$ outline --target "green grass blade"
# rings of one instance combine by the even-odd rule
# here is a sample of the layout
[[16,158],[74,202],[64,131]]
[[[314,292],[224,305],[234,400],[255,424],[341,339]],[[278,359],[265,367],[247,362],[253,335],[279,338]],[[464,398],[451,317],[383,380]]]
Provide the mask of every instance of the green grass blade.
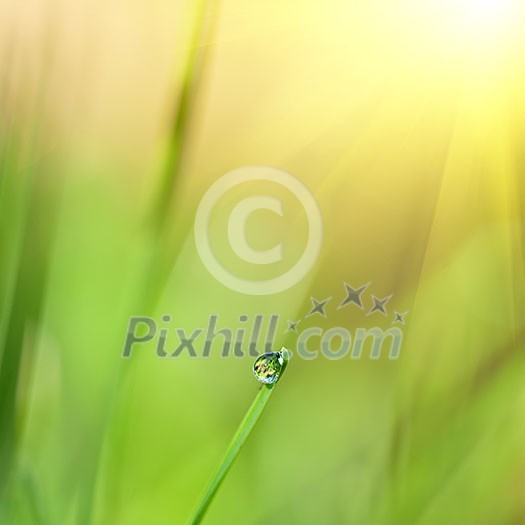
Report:
[[[201,521],[217,491],[219,487],[229,471],[239,452],[258,421],[277,383],[268,385],[262,385],[248,410],[240,424],[230,444],[222,461],[205,488],[192,516],[188,522],[189,525],[198,525]],[[282,377],[282,375],[288,363],[289,357],[287,350],[283,349],[284,362],[280,374],[279,381]]]

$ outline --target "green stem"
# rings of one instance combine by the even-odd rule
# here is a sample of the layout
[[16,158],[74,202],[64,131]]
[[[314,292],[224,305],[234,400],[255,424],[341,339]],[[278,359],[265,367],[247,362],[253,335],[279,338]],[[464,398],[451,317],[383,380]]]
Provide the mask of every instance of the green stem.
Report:
[[[244,444],[255,426],[265,407],[274,389],[275,384],[271,385],[262,385],[255,398],[239,426],[230,444],[222,461],[203,492],[192,516],[188,522],[188,525],[198,525],[201,521],[220,485],[229,471],[241,448]],[[284,349],[284,362],[280,376],[281,378],[288,361],[288,354]]]

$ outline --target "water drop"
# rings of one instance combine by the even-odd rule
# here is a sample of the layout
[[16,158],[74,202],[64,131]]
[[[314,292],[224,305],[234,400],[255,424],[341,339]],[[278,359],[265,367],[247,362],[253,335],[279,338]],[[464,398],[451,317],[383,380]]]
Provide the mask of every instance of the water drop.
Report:
[[282,351],[264,353],[257,358],[253,366],[253,371],[257,380],[265,384],[273,384],[277,382],[285,364],[285,358],[283,352],[287,352],[284,348]]

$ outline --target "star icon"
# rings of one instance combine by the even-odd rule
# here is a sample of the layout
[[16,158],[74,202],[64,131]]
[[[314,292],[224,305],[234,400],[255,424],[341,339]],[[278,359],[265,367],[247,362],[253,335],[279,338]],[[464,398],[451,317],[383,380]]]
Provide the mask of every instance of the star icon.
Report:
[[347,305],[352,303],[356,305],[363,310],[363,306],[361,298],[362,293],[366,290],[371,283],[370,282],[358,288],[354,288],[345,282],[344,285],[346,290],[347,296],[338,307],[338,309],[342,308]]
[[313,307],[311,311],[305,316],[309,317],[317,313],[321,315],[326,318],[326,314],[324,309],[326,305],[331,299],[331,297],[328,298],[322,301],[318,301],[312,297],[311,298],[311,299]]
[[293,322],[289,320],[286,322],[288,323],[288,327],[285,331],[285,333],[292,331],[296,333],[298,333],[297,326],[300,322],[300,320],[298,321]]
[[395,318],[392,324],[396,323],[400,323],[404,325],[405,325],[405,321],[404,319],[405,317],[408,313],[408,311],[401,313],[394,311],[394,314]]
[[385,307],[386,303],[394,296],[390,295],[385,298],[381,299],[377,298],[376,296],[372,295],[372,299],[374,303],[373,307],[370,310],[366,315],[370,315],[378,311],[379,312],[383,314],[385,316],[387,315],[387,311]]

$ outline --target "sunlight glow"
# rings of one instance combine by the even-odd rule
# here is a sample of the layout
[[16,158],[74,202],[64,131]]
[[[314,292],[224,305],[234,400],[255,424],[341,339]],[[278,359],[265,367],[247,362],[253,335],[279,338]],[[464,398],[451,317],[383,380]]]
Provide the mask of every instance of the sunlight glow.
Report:
[[468,3],[468,16],[472,22],[478,22],[482,25],[488,27],[498,25],[511,15],[514,2],[514,0],[470,0]]
[[515,0],[470,0],[466,4],[465,17],[466,28],[472,44],[479,46],[492,46],[503,40],[507,31],[508,26],[512,23],[515,12],[516,3]]

